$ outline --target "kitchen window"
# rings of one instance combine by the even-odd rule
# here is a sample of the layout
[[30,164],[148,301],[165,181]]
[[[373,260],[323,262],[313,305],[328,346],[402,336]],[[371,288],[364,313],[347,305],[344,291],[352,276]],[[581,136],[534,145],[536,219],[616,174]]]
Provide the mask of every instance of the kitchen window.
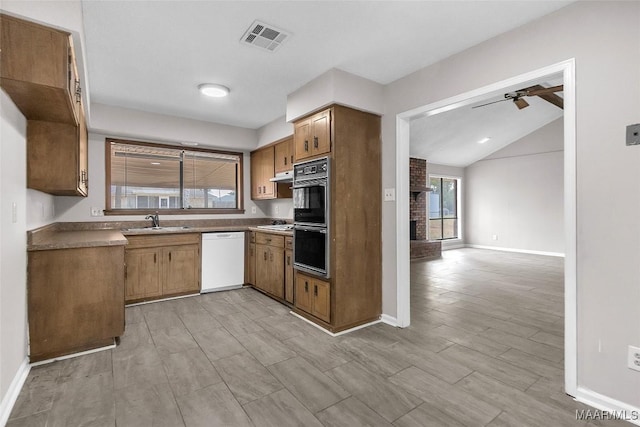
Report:
[[429,182],[431,189],[429,193],[429,236],[430,240],[442,240],[459,238],[458,197],[459,180],[455,178],[438,177],[430,176]]
[[138,214],[156,210],[165,214],[210,213],[243,213],[242,198],[242,153],[196,148],[185,148],[159,144],[110,139],[106,139],[106,179],[107,185],[106,214]]

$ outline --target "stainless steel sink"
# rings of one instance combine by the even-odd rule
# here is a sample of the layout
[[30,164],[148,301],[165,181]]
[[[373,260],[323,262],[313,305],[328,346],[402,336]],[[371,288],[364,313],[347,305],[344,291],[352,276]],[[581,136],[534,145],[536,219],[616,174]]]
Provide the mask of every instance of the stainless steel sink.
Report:
[[141,232],[144,231],[178,231],[190,229],[190,227],[188,226],[172,226],[164,227],[160,226],[162,227],[146,227],[132,228],[124,229],[123,231]]

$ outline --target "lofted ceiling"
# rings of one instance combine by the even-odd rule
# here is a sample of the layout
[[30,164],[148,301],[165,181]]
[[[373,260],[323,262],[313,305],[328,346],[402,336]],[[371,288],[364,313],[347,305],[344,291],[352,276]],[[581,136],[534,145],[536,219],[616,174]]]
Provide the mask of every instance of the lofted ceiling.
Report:
[[[285,114],[286,96],[329,69],[336,68],[385,84],[497,35],[522,25],[567,5],[569,1],[118,1],[82,0],[91,102],[256,129]],[[256,19],[288,32],[290,36],[275,53],[241,44],[239,39]],[[232,91],[227,98],[205,98],[196,89],[200,83],[218,83],[229,87]]]
[[[545,88],[563,84],[562,75],[554,75],[539,81],[530,82],[517,87],[505,88],[498,93],[474,101],[468,105],[434,115],[417,117],[410,122],[410,156],[425,159],[430,163],[461,167],[465,167],[482,159],[563,116],[563,110],[537,96],[523,97],[530,105],[523,109],[518,109],[512,100],[505,100],[504,94],[509,92],[539,84]],[[487,137],[492,139],[483,143],[477,142]],[[561,98],[564,92],[557,92]],[[500,101],[489,105],[480,105]]]

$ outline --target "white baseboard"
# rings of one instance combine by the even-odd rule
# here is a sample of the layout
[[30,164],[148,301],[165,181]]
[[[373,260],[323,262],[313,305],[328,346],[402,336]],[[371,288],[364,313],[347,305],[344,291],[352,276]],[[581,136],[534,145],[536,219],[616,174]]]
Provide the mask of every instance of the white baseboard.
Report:
[[626,421],[632,424],[640,426],[640,408],[636,407],[600,394],[587,388],[578,387],[575,398],[575,400],[595,408],[602,411],[607,412],[622,419],[626,418]]
[[74,358],[85,355],[102,351],[116,348],[116,344],[114,339],[113,344],[101,347],[79,352],[66,355],[44,360],[37,362],[32,363],[31,366],[33,367],[52,363],[58,361]]
[[469,244],[466,244],[465,247],[469,248],[484,249],[500,251],[509,252],[529,254],[548,256],[559,257],[565,257],[564,253],[551,252],[520,249],[507,248],[490,246]]
[[395,327],[399,327],[398,324],[397,318],[391,316],[386,314],[382,314],[381,317],[381,322],[389,325]]
[[342,335],[373,325],[381,322],[381,320],[378,320],[364,324],[345,330],[335,333],[329,331],[300,315],[292,311],[289,312],[289,313],[315,327],[325,333],[333,337],[341,336]]
[[17,399],[28,375],[31,367],[27,358],[25,358],[18,369],[5,395],[0,403],[0,426],[4,426],[7,422]]

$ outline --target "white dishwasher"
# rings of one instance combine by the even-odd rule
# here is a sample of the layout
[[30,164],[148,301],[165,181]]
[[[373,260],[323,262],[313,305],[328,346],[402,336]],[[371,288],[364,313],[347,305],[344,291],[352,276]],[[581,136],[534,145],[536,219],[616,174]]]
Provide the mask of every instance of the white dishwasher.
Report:
[[202,233],[202,266],[201,289],[202,293],[240,288],[244,284],[245,232],[215,232],[215,233]]

